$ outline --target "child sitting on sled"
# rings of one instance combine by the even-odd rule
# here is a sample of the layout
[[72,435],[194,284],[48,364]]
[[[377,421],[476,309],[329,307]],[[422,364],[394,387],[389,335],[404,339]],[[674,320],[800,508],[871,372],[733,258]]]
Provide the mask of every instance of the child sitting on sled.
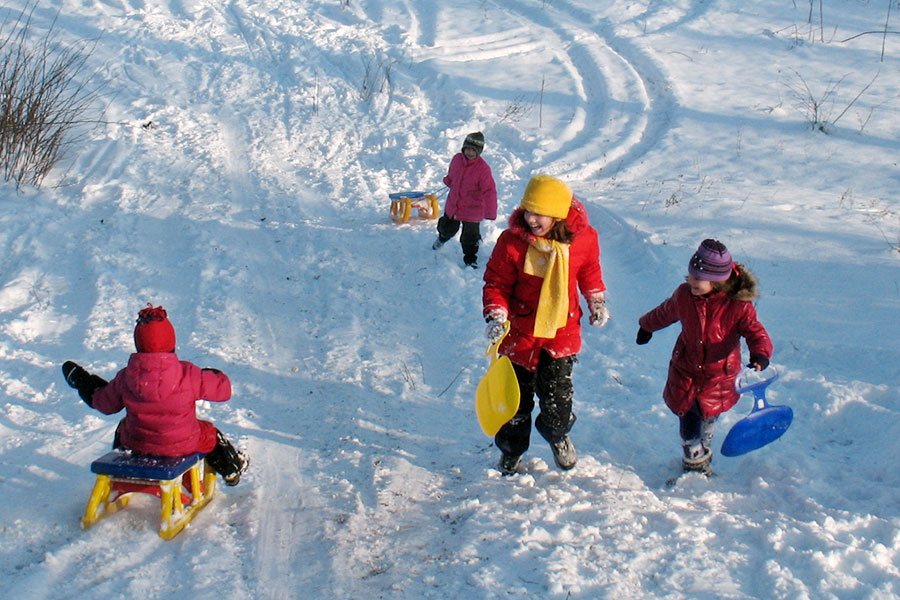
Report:
[[225,402],[232,396],[229,377],[215,369],[202,369],[189,362],[180,360],[175,353],[175,333],[164,308],[150,306],[140,311],[134,333],[136,353],[131,354],[127,365],[109,382],[95,374],[91,374],[72,361],[65,362],[62,369],[66,381],[89,406],[105,414],[113,414],[125,408],[126,414],[115,431],[113,449],[126,449],[138,453],[172,457],[198,452],[206,453],[206,460],[210,467],[223,476],[227,485],[236,486],[249,463],[248,457],[234,447],[212,423],[196,418],[195,401]]
[[734,406],[740,397],[735,388],[735,380],[741,369],[740,337],[746,338],[750,356],[748,367],[760,371],[766,369],[773,353],[773,346],[767,331],[759,321],[752,300],[758,296],[756,277],[744,266],[735,262],[725,245],[715,239],[704,239],[689,261],[686,283],[681,284],[667,300],[640,318],[636,342],[641,345],[649,342],[653,333],[680,320],[682,330],[675,343],[663,395],[666,404],[679,418],[683,452],[683,472],[694,471],[709,475],[712,456],[711,444],[718,416]]
[[447,175],[443,179],[444,184],[450,188],[445,206],[444,214],[439,220],[437,226],[438,237],[431,247],[436,250],[442,246],[456,234],[462,225],[460,240],[465,265],[477,269],[477,254],[480,239],[480,222],[485,219],[492,220],[496,219],[497,209],[497,197],[495,184],[490,167],[481,156],[484,146],[484,135],[480,132],[468,134],[463,143],[461,151],[452,158]]

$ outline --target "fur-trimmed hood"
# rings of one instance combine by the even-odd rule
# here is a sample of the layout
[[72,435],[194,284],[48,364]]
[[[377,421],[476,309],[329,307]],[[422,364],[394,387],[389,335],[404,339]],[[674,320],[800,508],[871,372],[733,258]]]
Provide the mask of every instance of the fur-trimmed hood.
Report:
[[737,277],[732,277],[728,280],[715,286],[718,291],[722,291],[728,296],[737,300],[744,301],[751,301],[755,299],[759,296],[758,287],[758,281],[754,274],[746,267],[739,263],[735,263]]

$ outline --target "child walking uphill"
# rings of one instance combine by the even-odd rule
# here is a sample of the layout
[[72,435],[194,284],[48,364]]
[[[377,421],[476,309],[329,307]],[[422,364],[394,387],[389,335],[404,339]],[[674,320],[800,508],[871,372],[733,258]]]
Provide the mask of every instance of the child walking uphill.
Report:
[[226,402],[232,394],[229,377],[215,369],[202,369],[187,361],[180,361],[175,353],[175,333],[164,308],[149,306],[140,311],[133,337],[138,352],[131,354],[127,365],[109,382],[95,374],[91,374],[72,361],[65,362],[62,368],[66,381],[89,406],[105,414],[113,414],[125,408],[127,414],[116,429],[113,445],[114,449],[128,449],[137,453],[164,456],[179,456],[196,452],[205,452],[208,465],[222,476],[228,486],[236,486],[250,462],[245,454],[237,450],[211,422],[196,419],[195,402],[200,399],[215,402]]
[[447,175],[442,180],[450,189],[445,206],[444,214],[439,220],[437,226],[438,237],[431,248],[437,250],[456,234],[462,225],[460,240],[465,265],[477,269],[477,256],[480,239],[480,222],[485,219],[496,220],[497,206],[496,186],[489,165],[481,156],[484,146],[484,135],[480,132],[468,134],[463,143],[462,150],[452,158]]
[[640,318],[636,342],[641,345],[649,342],[653,333],[680,320],[682,330],[675,343],[663,396],[668,408],[679,417],[683,452],[683,471],[711,474],[712,441],[718,416],[733,407],[740,397],[733,386],[741,368],[740,337],[746,338],[750,356],[748,366],[758,371],[766,369],[773,352],[773,346],[767,331],[759,321],[752,300],[758,296],[756,278],[745,266],[734,262],[726,246],[717,240],[705,239],[689,261],[687,281],[678,287],[670,298]]
[[535,421],[535,428],[551,446],[557,467],[568,471],[576,465],[576,452],[568,434],[576,418],[572,410],[573,396],[572,369],[581,346],[579,290],[588,301],[591,325],[604,326],[610,317],[605,302],[598,233],[590,226],[585,209],[565,183],[548,175],[537,175],[529,181],[520,205],[511,215],[508,228],[499,237],[484,273],[483,313],[488,323],[486,333],[492,344],[501,338],[508,320],[509,332],[499,347],[499,353],[508,356],[513,365],[520,388],[520,405],[517,414],[496,433],[495,442],[502,454],[498,469],[506,476],[516,472],[522,456],[529,447],[535,394],[539,400],[540,411]]

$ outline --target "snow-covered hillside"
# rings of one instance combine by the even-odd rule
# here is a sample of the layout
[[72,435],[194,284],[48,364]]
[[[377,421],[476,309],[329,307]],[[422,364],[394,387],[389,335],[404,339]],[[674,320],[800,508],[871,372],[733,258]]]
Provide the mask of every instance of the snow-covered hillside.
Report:
[[[900,11],[867,1],[597,0],[227,0],[39,0],[31,26],[37,34],[51,27],[66,41],[98,39],[88,65],[105,84],[106,118],[36,189],[0,186],[0,572],[5,598],[460,598],[885,599],[900,596],[900,478],[894,460],[900,450],[900,324],[900,203],[897,199],[900,122],[900,37],[870,33],[900,25]],[[548,447],[535,435],[521,474],[505,479],[494,468],[500,454],[478,428],[473,409],[475,388],[486,367],[480,272],[464,268],[456,241],[435,252],[433,222],[392,223],[388,194],[406,190],[435,191],[467,132],[483,130],[500,198],[500,219],[484,225],[483,265],[530,175],[548,172],[569,182],[600,235],[612,321],[604,329],[588,328],[575,372],[578,464],[570,473],[556,470]],[[252,455],[251,469],[237,488],[224,488],[183,534],[166,543],[155,534],[157,507],[145,497],[86,532],[78,527],[93,481],[88,465],[108,449],[118,418],[90,411],[64,383],[58,366],[70,358],[109,378],[128,360],[136,312],[148,302],[165,306],[176,328],[180,358],[227,372],[235,388],[232,401],[200,410]],[[676,327],[658,333],[647,347],[634,344],[638,317],[664,299],[683,280],[690,255],[704,237],[718,237],[761,279],[758,311],[776,346],[773,364],[782,374],[768,398],[793,408],[796,420],[782,440],[742,458],[715,457],[716,478],[686,477],[671,489],[663,484],[681,465],[677,421],[660,400]],[[720,420],[716,449],[728,428],[751,409],[748,396]],[[26,0],[10,0],[0,13],[7,22],[26,6]],[[824,133],[811,125],[812,106],[823,121]]]

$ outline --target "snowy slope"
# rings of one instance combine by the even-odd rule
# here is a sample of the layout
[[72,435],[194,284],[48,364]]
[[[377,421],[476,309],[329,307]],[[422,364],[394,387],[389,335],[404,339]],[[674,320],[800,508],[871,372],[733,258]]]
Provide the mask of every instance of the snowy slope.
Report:
[[[900,505],[897,494],[900,261],[900,205],[896,198],[900,120],[900,37],[869,34],[900,15],[858,0],[805,3],[776,0],[593,1],[253,0],[41,0],[32,23],[37,33],[52,26],[64,40],[98,39],[89,67],[107,84],[105,121],[36,189],[0,188],[0,572],[8,598],[220,598],[893,598],[900,595]],[[500,219],[483,227],[482,265],[532,173],[547,172],[567,180],[585,204],[600,235],[612,322],[603,329],[589,328],[575,373],[578,467],[561,474],[537,434],[517,476],[503,479],[494,468],[499,453],[476,426],[474,391],[485,368],[480,272],[463,269],[458,243],[432,252],[433,223],[391,223],[387,194],[403,190],[441,191],[441,178],[467,132],[481,130],[500,195]],[[240,486],[224,489],[176,540],[165,542],[155,534],[156,506],[145,497],[85,533],[78,523],[93,482],[88,465],[108,448],[118,418],[90,411],[63,382],[58,365],[71,358],[110,378],[131,353],[134,316],[147,301],[165,306],[177,330],[179,357],[227,372],[235,387],[232,401],[200,409],[254,458]],[[719,237],[762,282],[758,311],[773,338],[781,379],[770,388],[770,401],[792,405],[796,419],[784,439],[740,458],[715,457],[716,478],[687,477],[671,490],[663,483],[680,465],[677,421],[659,399],[676,328],[658,333],[647,347],[634,345],[637,319],[681,283],[689,256],[704,237]],[[716,443],[751,406],[745,399],[721,419]],[[824,133],[808,122],[811,103],[826,120]],[[13,0],[1,12],[7,20],[27,3]]]

